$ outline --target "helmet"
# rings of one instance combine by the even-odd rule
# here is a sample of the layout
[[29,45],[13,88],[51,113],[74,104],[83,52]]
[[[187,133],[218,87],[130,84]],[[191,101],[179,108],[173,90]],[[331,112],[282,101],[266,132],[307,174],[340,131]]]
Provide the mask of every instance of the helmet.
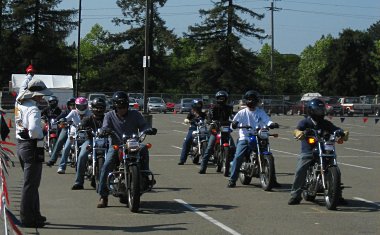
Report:
[[86,98],[84,97],[79,97],[77,98],[76,98],[75,102],[75,106],[77,110],[79,113],[80,114],[84,114],[86,111],[88,107],[88,102]]
[[193,108],[197,110],[197,111],[201,111],[203,107],[203,101],[201,100],[195,100],[197,99],[193,100],[192,107]]
[[127,93],[122,91],[118,91],[114,93],[112,99],[113,107],[121,108],[125,107],[129,107],[129,98]]
[[253,90],[250,90],[245,93],[244,98],[246,100],[246,104],[249,108],[253,108],[257,106],[260,101],[258,92],[257,92]]
[[69,110],[70,105],[71,106],[75,106],[75,100],[77,99],[73,98],[71,98],[67,100],[66,105]]
[[217,103],[220,104],[226,104],[227,102],[228,97],[228,93],[227,92],[222,90],[223,91],[218,91],[215,96],[216,100]]
[[31,65],[30,65],[26,68],[26,72],[27,74],[31,73],[35,73],[35,70],[33,66]]
[[307,107],[308,115],[312,117],[312,118],[316,120],[320,120],[324,118],[326,111],[325,104],[322,100],[318,99],[313,99],[309,101]]
[[91,109],[93,113],[97,116],[101,116],[105,114],[104,113],[106,109],[106,101],[102,98],[99,97],[92,100],[91,105]]
[[48,99],[49,107],[52,108],[56,108],[58,105],[58,98],[55,96],[50,96]]

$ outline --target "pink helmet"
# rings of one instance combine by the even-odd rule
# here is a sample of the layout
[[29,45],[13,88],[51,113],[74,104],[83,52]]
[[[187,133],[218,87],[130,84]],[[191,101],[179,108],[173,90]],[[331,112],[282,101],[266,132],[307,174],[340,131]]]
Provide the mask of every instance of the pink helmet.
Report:
[[77,110],[79,113],[80,114],[84,114],[88,108],[88,102],[86,98],[84,97],[80,97],[76,98],[75,102],[75,106]]

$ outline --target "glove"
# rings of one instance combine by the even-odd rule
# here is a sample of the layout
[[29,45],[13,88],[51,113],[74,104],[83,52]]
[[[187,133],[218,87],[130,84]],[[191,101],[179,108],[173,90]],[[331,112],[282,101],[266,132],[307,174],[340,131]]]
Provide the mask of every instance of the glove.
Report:
[[344,131],[344,136],[342,137],[343,141],[348,141],[349,135],[349,131]]
[[234,130],[235,129],[238,127],[239,122],[235,121],[233,122],[232,122],[231,126]]
[[156,135],[157,131],[157,129],[155,128],[150,128],[146,130],[145,133],[145,134],[150,135]]
[[296,139],[300,140],[304,139],[305,135],[304,137],[304,132],[297,129],[293,131],[293,133]]
[[277,123],[271,123],[269,126],[270,130],[271,129],[279,128],[279,124]]
[[189,124],[190,120],[189,119],[185,119],[184,122],[185,124]]

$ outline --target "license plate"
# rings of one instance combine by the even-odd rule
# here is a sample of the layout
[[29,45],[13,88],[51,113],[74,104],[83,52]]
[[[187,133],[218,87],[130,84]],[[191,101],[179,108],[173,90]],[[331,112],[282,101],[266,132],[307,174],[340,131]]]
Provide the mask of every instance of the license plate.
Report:
[[330,144],[325,144],[324,148],[325,146],[325,151],[333,151],[334,149],[334,145]]

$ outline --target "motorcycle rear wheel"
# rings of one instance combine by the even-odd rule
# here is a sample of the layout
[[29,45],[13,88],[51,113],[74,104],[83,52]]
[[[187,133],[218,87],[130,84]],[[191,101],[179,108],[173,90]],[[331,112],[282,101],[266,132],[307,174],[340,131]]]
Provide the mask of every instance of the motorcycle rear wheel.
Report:
[[324,191],[324,196],[327,210],[335,210],[338,204],[341,193],[340,190],[341,190],[340,185],[340,177],[339,170],[335,167],[330,167],[326,170],[325,175],[325,185],[326,187]]
[[309,183],[307,180],[306,185],[307,189],[302,192],[302,196],[305,201],[309,201],[311,202],[315,200],[316,196],[316,194],[312,192],[312,187],[315,187],[315,185],[312,185],[310,181],[312,179],[313,179],[312,171],[312,167],[309,167],[309,169],[307,171],[306,179],[309,179]]
[[248,161],[248,158],[244,158],[246,159],[244,160],[240,169],[239,175],[240,182],[244,185],[249,185],[252,179],[252,176],[248,174],[250,173],[248,172],[242,171],[241,169],[246,167],[244,167],[245,164],[249,164],[251,163],[246,161]]
[[264,191],[269,191],[273,188],[275,180],[274,167],[274,159],[272,155],[264,155],[261,164],[262,162],[262,171],[260,174],[260,182],[262,187]]
[[130,210],[130,211],[135,213],[138,212],[140,204],[140,175],[139,170],[137,165],[130,165],[129,168],[129,172],[127,172],[128,176],[126,178],[127,184],[128,184],[126,188],[127,188],[128,206]]

